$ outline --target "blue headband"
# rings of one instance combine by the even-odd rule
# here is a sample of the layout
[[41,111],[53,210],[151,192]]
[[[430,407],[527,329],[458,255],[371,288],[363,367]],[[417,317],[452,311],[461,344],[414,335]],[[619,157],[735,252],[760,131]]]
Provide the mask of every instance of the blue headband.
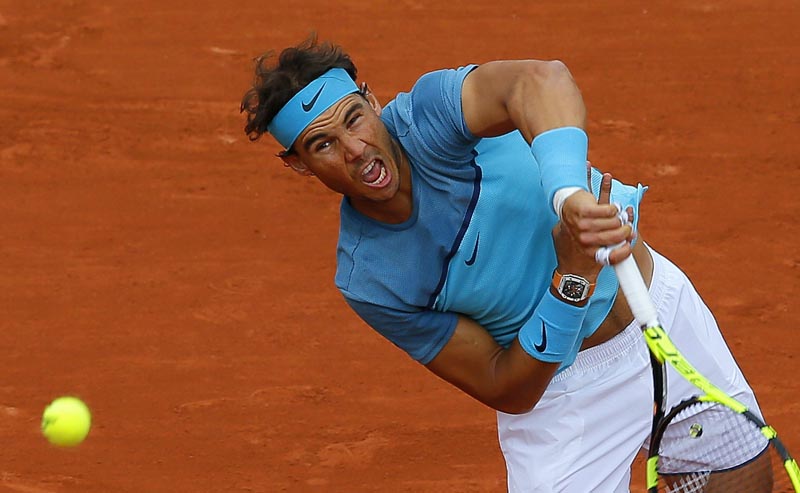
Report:
[[332,68],[311,82],[292,97],[276,115],[268,126],[268,130],[281,145],[288,150],[299,136],[313,120],[344,97],[359,90],[347,71],[341,68]]

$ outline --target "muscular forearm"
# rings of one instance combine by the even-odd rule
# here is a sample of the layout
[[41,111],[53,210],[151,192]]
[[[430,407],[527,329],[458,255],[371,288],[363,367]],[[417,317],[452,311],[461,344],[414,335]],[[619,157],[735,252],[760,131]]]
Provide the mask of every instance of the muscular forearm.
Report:
[[587,189],[585,170],[588,148],[588,137],[584,131],[586,115],[586,109],[579,89],[567,67],[559,61],[520,60],[492,62],[478,67],[465,79],[462,89],[462,107],[465,122],[474,135],[491,136],[518,129],[531,146],[531,151],[539,164],[542,183],[549,203],[553,203],[558,190],[568,187]]
[[538,401],[558,367],[558,363],[547,363],[536,359],[527,354],[516,340],[509,348],[505,349],[498,345],[485,329],[469,318],[460,317],[457,328],[451,339],[435,359],[426,365],[428,369],[486,405],[500,411],[513,414],[528,412]]
[[548,363],[535,359],[525,352],[520,345],[518,340],[515,340],[510,347],[498,354],[492,373],[498,393],[494,397],[490,404],[494,409],[511,414],[520,414],[530,411],[540,399],[559,367],[559,363]]

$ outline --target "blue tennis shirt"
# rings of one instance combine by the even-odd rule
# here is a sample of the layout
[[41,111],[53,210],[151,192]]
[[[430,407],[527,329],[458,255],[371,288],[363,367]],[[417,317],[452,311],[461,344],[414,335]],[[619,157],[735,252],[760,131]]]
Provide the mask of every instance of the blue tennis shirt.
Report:
[[[469,317],[484,327],[501,346],[508,347],[548,289],[557,263],[551,233],[557,219],[542,189],[539,168],[525,139],[516,131],[496,138],[477,138],[467,129],[461,110],[461,85],[475,65],[452,70],[440,70],[423,75],[408,93],[400,93],[384,109],[381,117],[391,135],[399,141],[410,160],[413,202],[412,216],[403,224],[383,224],[353,210],[346,196],[342,202],[335,283],[348,303],[366,323],[422,364],[430,362],[451,338],[459,314]],[[584,334],[592,334],[609,312],[616,295],[618,283],[611,267],[602,269],[583,327]],[[637,209],[645,188],[628,186],[614,181],[611,200]],[[601,174],[593,170],[593,190],[598,191]]]

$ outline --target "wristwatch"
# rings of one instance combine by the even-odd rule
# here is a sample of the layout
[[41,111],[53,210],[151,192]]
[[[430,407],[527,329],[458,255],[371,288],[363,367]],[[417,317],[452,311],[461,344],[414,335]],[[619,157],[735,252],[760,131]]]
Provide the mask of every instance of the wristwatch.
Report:
[[593,293],[595,288],[595,284],[591,283],[583,277],[573,274],[561,274],[557,271],[554,271],[552,285],[561,297],[566,300],[572,302],[580,302],[590,297]]

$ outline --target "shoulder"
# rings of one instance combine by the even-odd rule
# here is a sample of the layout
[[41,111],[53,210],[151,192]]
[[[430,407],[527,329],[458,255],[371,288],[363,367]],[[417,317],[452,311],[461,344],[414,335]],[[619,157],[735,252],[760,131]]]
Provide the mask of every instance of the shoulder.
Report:
[[461,100],[463,80],[476,67],[472,65],[454,69],[443,69],[424,74],[414,84],[410,91],[400,93],[387,105],[381,117],[391,132],[411,155],[419,158],[421,164],[425,165],[443,158],[449,162],[462,163],[471,161],[470,152],[479,139],[469,131],[463,117]]
[[473,64],[453,69],[452,68],[433,71],[427,73],[418,78],[411,91],[412,94],[419,95],[441,94],[456,90],[460,92],[464,79],[478,66]]

